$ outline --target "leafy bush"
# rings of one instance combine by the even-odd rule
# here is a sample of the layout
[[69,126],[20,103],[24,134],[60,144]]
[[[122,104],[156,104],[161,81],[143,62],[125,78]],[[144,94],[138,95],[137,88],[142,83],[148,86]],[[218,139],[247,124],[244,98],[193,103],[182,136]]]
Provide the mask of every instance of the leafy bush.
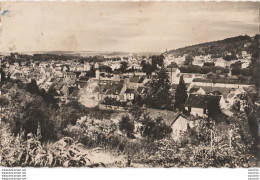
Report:
[[88,158],[89,154],[84,151],[82,144],[75,142],[71,137],[65,137],[54,143],[48,144],[45,148],[41,142],[36,140],[31,133],[29,133],[26,140],[24,139],[22,134],[15,137],[10,134],[10,131],[2,128],[1,131],[1,148],[0,152],[1,158],[1,165],[8,167],[15,167],[20,166],[25,167],[29,166],[38,167],[56,167],[60,166],[65,167],[92,167],[105,166],[104,164],[91,162],[92,161]]

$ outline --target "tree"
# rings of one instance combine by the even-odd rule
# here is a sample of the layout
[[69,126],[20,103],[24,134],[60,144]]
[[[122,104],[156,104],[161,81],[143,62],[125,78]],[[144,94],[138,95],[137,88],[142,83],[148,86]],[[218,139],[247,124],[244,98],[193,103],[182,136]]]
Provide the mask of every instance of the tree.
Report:
[[183,78],[183,74],[180,78],[179,83],[176,89],[175,97],[175,101],[174,108],[177,108],[183,111],[184,110],[184,106],[187,99],[188,98],[186,86]]
[[33,79],[32,78],[31,82],[26,85],[26,90],[31,93],[34,94],[39,94],[40,92],[39,88],[35,80]]
[[232,75],[240,75],[241,73],[241,68],[236,67],[231,70]]
[[158,117],[154,120],[151,119],[150,116],[147,116],[142,123],[143,125],[142,127],[143,131],[142,136],[147,137],[150,141],[159,140],[164,138],[173,131],[171,127],[166,125],[163,121],[163,119],[162,117]]
[[168,65],[167,68],[178,68],[178,67],[177,63],[174,62],[170,62],[172,63]]
[[126,71],[129,66],[127,62],[125,61],[124,61],[120,63],[120,71],[124,73],[125,71],[126,73]]
[[152,68],[152,71],[154,71],[158,69],[158,65],[160,67],[162,67],[164,63],[164,56],[162,55],[157,56],[159,55],[154,55],[151,57],[152,61],[152,66],[151,64]]
[[5,72],[1,69],[1,84],[5,82],[6,80]]
[[133,133],[134,129],[134,122],[130,120],[129,116],[123,116],[120,122],[119,123],[119,130],[125,132],[129,138],[130,137],[131,137]]
[[192,65],[194,59],[192,55],[190,54],[188,55],[186,55],[185,58],[184,65]]
[[216,95],[215,97],[217,98],[211,98],[209,102],[208,100],[207,108],[208,106],[208,117],[210,118],[214,118],[212,119],[218,120],[219,116],[221,113],[219,100],[218,99]]
[[142,71],[146,73],[146,75],[150,77],[152,73],[152,71],[150,63],[145,61],[146,60],[143,60],[141,61]]
[[56,120],[56,110],[44,102],[43,98],[38,94],[32,94],[24,89],[19,87],[21,82],[9,82],[2,87],[3,92],[2,97],[8,100],[8,103],[2,104],[5,109],[3,113],[3,121],[9,124],[11,128],[12,134],[17,135],[21,130],[25,131],[25,134],[30,133],[37,134],[37,128],[39,123],[42,130],[41,136],[43,141],[51,140],[55,140],[60,131],[59,130],[59,126]]
[[146,86],[146,91],[145,89],[146,94],[145,101],[148,106],[155,108],[164,109],[168,109],[171,107],[172,99],[172,95],[170,91],[171,86],[170,83],[169,77],[165,68],[163,67],[161,67],[157,72],[156,70],[156,74],[152,79]]
[[231,68],[240,68],[241,69],[242,68],[242,64],[241,61],[238,61],[230,65]]

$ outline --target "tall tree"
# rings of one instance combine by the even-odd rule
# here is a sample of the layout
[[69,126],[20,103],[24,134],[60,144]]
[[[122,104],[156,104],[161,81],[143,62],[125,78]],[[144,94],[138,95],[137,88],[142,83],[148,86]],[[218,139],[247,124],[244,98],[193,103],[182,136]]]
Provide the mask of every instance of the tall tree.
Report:
[[151,107],[163,109],[169,109],[171,105],[172,101],[172,96],[170,90],[171,87],[169,77],[165,68],[162,66],[156,73],[154,77],[152,77],[152,80],[147,84],[146,93],[146,104]]
[[150,63],[145,61],[146,60],[142,60],[141,64],[142,68],[142,71],[146,73],[146,75],[150,77],[152,72],[152,69]]
[[131,119],[127,116],[123,116],[120,122],[119,123],[119,130],[125,132],[129,138],[133,133],[134,129],[134,122],[130,120]]
[[161,117],[157,117],[157,118],[153,120],[150,116],[147,116],[142,122],[142,133],[141,135],[148,138],[148,140],[154,141],[155,140],[159,140],[164,138],[172,132],[172,128],[164,123],[163,118]]
[[125,61],[124,61],[120,63],[120,71],[124,72],[122,73],[126,72],[126,71],[129,66],[127,62]]
[[211,98],[210,102],[209,100],[207,104],[208,110],[208,117],[212,118],[218,121],[220,117],[221,113],[220,104],[218,99],[216,95],[215,98]]
[[177,108],[183,111],[184,109],[184,105],[188,97],[187,93],[187,89],[183,78],[183,74],[180,78],[179,83],[176,89],[175,97],[175,101],[174,108]]
[[152,71],[154,71],[158,69],[158,66],[161,67],[164,65],[164,56],[162,55],[154,55],[151,57],[152,61],[152,66],[151,64]]
[[34,94],[39,94],[40,92],[39,88],[35,80],[33,79],[32,78],[31,82],[26,85],[26,90],[31,93]]

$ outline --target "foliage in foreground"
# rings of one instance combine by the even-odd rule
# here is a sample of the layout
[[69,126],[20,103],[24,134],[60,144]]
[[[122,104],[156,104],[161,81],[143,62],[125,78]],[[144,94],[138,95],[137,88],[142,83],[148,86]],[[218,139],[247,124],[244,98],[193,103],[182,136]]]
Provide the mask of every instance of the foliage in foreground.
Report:
[[25,167],[29,166],[36,167],[60,167],[58,166],[67,167],[91,167],[106,166],[102,163],[94,163],[88,158],[89,154],[84,151],[82,144],[75,142],[71,137],[65,137],[56,142],[47,145],[42,143],[34,138],[31,133],[27,137],[25,141],[23,135],[19,135],[15,137],[10,134],[10,131],[7,126],[1,129],[1,148],[0,152],[1,158],[1,165],[8,167],[15,167],[20,166]]

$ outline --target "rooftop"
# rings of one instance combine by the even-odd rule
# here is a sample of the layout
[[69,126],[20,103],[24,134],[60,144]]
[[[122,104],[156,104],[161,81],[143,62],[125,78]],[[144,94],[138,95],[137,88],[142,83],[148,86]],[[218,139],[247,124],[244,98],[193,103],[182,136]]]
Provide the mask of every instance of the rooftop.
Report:
[[203,108],[207,108],[209,104],[215,102],[213,101],[217,101],[219,102],[221,98],[221,96],[208,95],[194,94],[190,94],[190,95],[187,100],[185,104],[185,107]]
[[204,93],[209,94],[213,92],[217,92],[217,91],[221,93],[221,96],[222,94],[224,98],[226,98],[230,91],[235,89],[231,88],[219,87],[203,86],[194,86],[190,89],[195,88],[201,88],[206,92]]
[[134,94],[135,93],[135,89],[128,89],[124,92],[127,93],[128,93],[131,94],[129,93]]
[[104,84],[101,88],[101,93],[103,94],[107,94],[107,95],[111,94],[115,95],[119,95],[119,94],[121,91],[123,87],[123,83],[109,82],[111,83]]
[[197,78],[193,79],[193,82],[197,82],[212,83],[230,84],[239,84],[250,85],[254,85],[254,82],[251,80],[247,80],[231,79],[226,79],[220,78],[208,79]]

